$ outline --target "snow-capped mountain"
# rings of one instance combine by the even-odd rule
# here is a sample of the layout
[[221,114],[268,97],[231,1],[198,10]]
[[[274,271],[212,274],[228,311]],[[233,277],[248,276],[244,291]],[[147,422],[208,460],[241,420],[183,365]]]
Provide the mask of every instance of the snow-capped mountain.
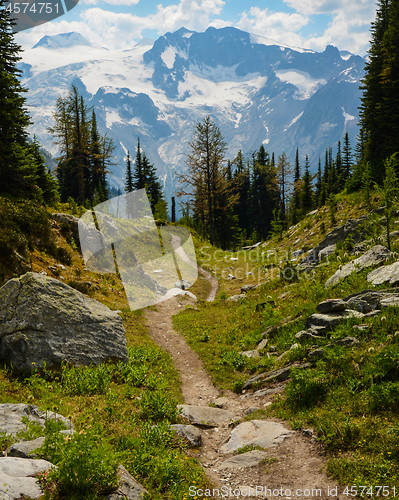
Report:
[[215,120],[227,142],[229,158],[233,158],[241,148],[244,153],[259,149],[262,142],[270,153],[274,151],[277,156],[285,151],[293,161],[296,146],[302,159],[308,153],[313,171],[317,168],[318,155],[324,155],[325,148],[336,144],[348,130],[353,146],[357,134],[359,97],[359,83],[364,74],[364,62],[362,58],[329,46],[322,53],[285,46],[266,38],[252,35],[234,28],[210,28],[202,34],[182,28],[174,33],[167,33],[152,44],[147,40],[128,50],[110,51],[92,44],[76,33],[46,37],[23,55],[23,82],[29,89],[27,104],[34,122],[31,130],[49,151],[57,153],[47,129],[52,123],[52,113],[58,95],[65,96],[72,83],[78,87],[90,106],[95,108],[101,133],[107,132],[116,142],[116,164],[110,182],[116,186],[123,186],[125,173],[125,159],[128,149],[134,157],[138,135],[142,146],[164,180],[168,198],[173,193],[175,184],[173,172],[185,169],[185,157],[197,121],[209,114]]

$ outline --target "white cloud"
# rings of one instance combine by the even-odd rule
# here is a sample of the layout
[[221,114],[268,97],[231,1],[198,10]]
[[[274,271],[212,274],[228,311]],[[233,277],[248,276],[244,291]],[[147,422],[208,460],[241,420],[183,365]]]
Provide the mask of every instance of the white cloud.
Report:
[[103,2],[107,4],[129,6],[138,4],[140,0],[81,0],[82,4],[92,5],[96,5],[99,3]]
[[[155,13],[146,17],[142,17],[128,13],[117,13],[97,7],[88,8],[82,12],[80,16],[82,20],[77,22],[56,21],[34,28],[27,33],[19,33],[16,40],[21,44],[34,45],[43,35],[53,35],[73,31],[77,31],[94,43],[111,48],[129,48],[142,38],[142,31],[146,29],[157,30],[159,35],[163,35],[166,31],[175,31],[183,26],[190,30],[202,31],[213,25],[220,27],[231,24],[217,19],[225,4],[225,0],[180,0],[179,3],[166,6],[158,5]],[[113,2],[121,4],[133,0],[107,0],[109,4]],[[87,3],[95,4],[98,0],[83,0]]]
[[303,39],[297,32],[309,22],[309,18],[301,14],[295,13],[290,14],[279,12],[272,12],[267,9],[262,10],[258,7],[251,7],[248,13],[244,12],[241,16],[241,20],[237,23],[237,27],[243,30],[269,38],[288,45],[297,46],[303,46]]

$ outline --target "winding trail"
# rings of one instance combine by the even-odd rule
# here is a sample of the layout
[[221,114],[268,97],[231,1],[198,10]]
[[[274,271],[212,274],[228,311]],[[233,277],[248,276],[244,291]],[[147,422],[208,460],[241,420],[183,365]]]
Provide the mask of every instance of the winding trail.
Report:
[[[311,498],[332,499],[338,497],[327,493],[338,484],[328,478],[325,473],[326,459],[320,452],[319,445],[299,432],[293,433],[279,445],[267,448],[267,461],[251,467],[228,469],[220,469],[221,464],[233,454],[221,453],[220,448],[229,438],[232,430],[225,421],[217,427],[202,430],[202,446],[197,456],[214,488],[232,488],[231,495],[224,498],[245,498],[249,499],[272,498]],[[147,325],[154,341],[172,356],[175,366],[179,370],[185,404],[206,407],[221,396],[226,398],[222,408],[233,413],[242,420],[251,406],[260,408],[270,403],[270,396],[255,397],[251,394],[238,395],[230,391],[225,391],[221,394],[220,390],[214,386],[197,353],[190,348],[183,337],[174,331],[172,317],[185,308],[188,304],[195,305],[196,300],[187,296],[178,295],[156,305],[156,310],[147,310]],[[217,290],[218,282],[212,275],[203,269],[198,271],[210,281],[211,290],[207,300],[213,302]],[[264,495],[264,489],[251,496],[246,488],[251,487],[255,491],[256,486],[274,490],[272,494]],[[309,495],[300,494],[296,491],[309,489]],[[315,492],[312,496],[312,489],[320,489],[321,494]],[[271,422],[279,422],[277,419],[270,419]]]

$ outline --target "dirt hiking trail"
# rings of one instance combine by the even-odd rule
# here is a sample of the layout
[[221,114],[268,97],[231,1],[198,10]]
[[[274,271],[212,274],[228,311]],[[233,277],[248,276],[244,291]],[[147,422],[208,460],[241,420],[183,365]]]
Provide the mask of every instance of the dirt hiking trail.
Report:
[[[248,454],[223,453],[222,448],[230,438],[233,429],[228,419],[206,428],[200,424],[203,444],[199,450],[193,450],[189,453],[198,458],[215,490],[210,498],[224,497],[229,498],[265,499],[278,498],[325,499],[348,498],[340,494],[344,488],[326,476],[325,469],[327,459],[322,453],[320,446],[315,440],[301,432],[292,432],[287,423],[276,419],[266,420],[273,425],[284,426],[286,434],[279,438],[270,446],[260,451],[252,451]],[[251,412],[250,408],[261,408],[271,401],[271,396],[255,397],[250,394],[239,395],[229,391],[221,391],[214,386],[199,357],[187,344],[184,337],[174,332],[172,318],[189,304],[194,305],[197,301],[191,297],[178,295],[156,305],[156,310],[147,310],[147,325],[154,341],[170,354],[180,374],[185,405],[193,405],[203,411],[219,398],[224,397],[213,405],[228,411],[241,421]],[[198,269],[210,282],[212,288],[207,300],[214,300],[218,283],[206,270]],[[257,465],[251,465],[252,461],[264,452],[263,459]],[[234,463],[232,457],[237,457],[245,461]],[[190,498],[189,490],[186,498]],[[205,497],[205,491],[201,494]]]

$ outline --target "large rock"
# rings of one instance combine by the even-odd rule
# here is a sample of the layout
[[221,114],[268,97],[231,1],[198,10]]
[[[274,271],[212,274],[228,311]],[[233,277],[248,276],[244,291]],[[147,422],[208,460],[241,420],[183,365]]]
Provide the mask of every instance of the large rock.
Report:
[[37,406],[20,403],[17,404],[5,403],[0,405],[0,433],[10,434],[14,436],[19,432],[25,429],[26,427],[22,420],[25,416],[29,421],[37,423],[43,427],[45,426],[46,419],[55,419],[58,421],[62,421],[68,429],[73,429],[73,426],[71,422],[60,414],[49,411],[39,411]]
[[107,307],[96,300],[91,299],[60,281],[43,275],[29,272],[19,278],[8,281],[0,290],[0,362],[11,363],[17,370],[30,372],[33,366],[40,369],[44,361],[49,369],[58,369],[64,360],[76,366],[98,364],[107,360],[117,360],[128,361],[125,333],[121,318]]
[[397,284],[399,281],[399,260],[390,265],[380,267],[370,272],[367,276],[367,281],[374,285],[378,285],[387,282],[393,285]]
[[239,419],[231,412],[217,408],[188,405],[183,404],[178,406],[181,410],[181,415],[194,424],[205,427],[216,427],[224,422]]
[[354,304],[362,304],[362,302],[366,302],[370,307],[372,311],[371,313],[368,313],[368,317],[377,311],[374,310],[378,310],[389,305],[398,305],[399,301],[399,288],[391,288],[393,289],[377,290],[364,290],[364,291],[349,295],[349,296],[343,299],[347,303],[348,303],[352,308]]
[[44,460],[37,460],[12,457],[0,457],[0,498],[7,498],[6,495],[11,499],[19,499],[23,496],[28,498],[37,499],[41,497],[43,493],[35,476],[40,473],[48,470],[53,464]]
[[309,251],[306,257],[302,262],[303,265],[319,263],[320,257],[320,252],[324,249],[346,239],[351,236],[355,244],[365,239],[365,232],[361,226],[364,224],[368,217],[364,216],[358,219],[350,219],[343,225],[335,228],[327,234],[325,238],[313,249]]
[[381,263],[390,258],[392,254],[389,249],[381,245],[376,245],[359,257],[348,263],[341,268],[337,270],[335,274],[330,277],[325,284],[325,287],[328,288],[333,286],[346,277],[355,272],[358,272],[367,267],[370,267]]
[[231,433],[229,441],[221,447],[221,453],[232,453],[245,446],[258,446],[263,448],[267,448],[280,443],[287,437],[294,433],[288,430],[279,423],[262,420],[251,420],[238,425]]

